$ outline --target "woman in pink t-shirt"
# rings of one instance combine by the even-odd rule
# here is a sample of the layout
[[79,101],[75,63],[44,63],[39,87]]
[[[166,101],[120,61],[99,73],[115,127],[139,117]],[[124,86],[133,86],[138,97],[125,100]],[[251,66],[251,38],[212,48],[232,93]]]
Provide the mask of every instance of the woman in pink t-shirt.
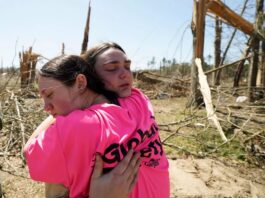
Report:
[[[139,154],[133,155],[130,150],[125,159],[109,174],[102,175],[102,169],[103,163],[98,154],[96,158],[96,164],[94,172],[92,176],[92,181],[90,191],[91,198],[113,198],[119,197],[123,198],[130,191],[136,179],[135,177],[139,166]],[[51,61],[55,68],[54,69],[58,72],[52,71],[58,75],[55,77],[48,78],[48,87],[41,90],[41,94],[44,94],[45,100],[45,110],[49,112],[56,117],[56,115],[66,115],[73,109],[68,109],[76,103],[74,102],[68,105],[64,103],[67,101],[68,97],[65,97],[65,93],[69,94],[70,88],[67,90],[69,85],[71,85],[71,76],[65,74],[63,70],[67,70],[69,74],[73,73],[77,66],[81,68],[76,69],[78,70],[82,69],[86,76],[84,77],[90,77],[89,71],[87,72],[88,67],[84,61],[78,57],[74,56],[65,56],[63,57],[59,57]],[[51,115],[35,130],[25,147],[25,155],[27,155],[28,149],[32,142],[38,139],[43,132],[54,123],[55,119]],[[48,192],[45,197],[68,197],[68,191],[61,185],[46,185],[49,191],[56,191],[54,192]],[[102,83],[93,77],[94,86],[103,91],[102,87]],[[56,77],[60,81],[67,82],[67,86],[65,86],[56,81],[52,82]],[[99,97],[99,93],[98,96],[94,102],[95,103],[100,102]],[[60,103],[60,99],[65,106],[64,108]],[[83,86],[84,82],[80,82],[79,86]],[[61,65],[59,69],[55,67]],[[77,87],[80,89],[85,87]],[[109,92],[105,92],[106,96]],[[69,67],[73,67],[70,70]]]
[[[123,83],[121,84],[114,84],[113,87],[118,86],[118,90],[113,90],[120,94],[125,93],[125,96],[132,93],[132,96],[118,101],[124,109],[114,105],[95,105],[106,101],[101,95],[97,95],[91,90],[87,89],[95,79],[86,75],[86,68],[82,67],[83,63],[75,57],[75,61],[65,64],[61,64],[62,58],[58,58],[51,61],[39,78],[40,92],[45,102],[45,110],[56,117],[56,123],[41,133],[27,144],[25,152],[32,178],[41,181],[53,183],[60,183],[69,188],[71,197],[81,197],[86,195],[86,186],[91,174],[91,169],[86,171],[86,167],[92,164],[91,160],[96,152],[101,153],[104,162],[105,170],[113,168],[126,154],[130,148],[137,150],[141,153],[143,160],[142,166],[139,172],[139,180],[130,197],[169,197],[168,164],[162,148],[150,103],[146,97],[138,90],[131,91],[129,64],[126,56],[118,51],[106,50],[106,53],[101,53],[104,66],[107,60],[107,69],[104,73],[119,71],[115,74],[122,79],[114,82]],[[73,75],[72,77],[58,76],[50,76],[58,68],[62,70],[62,73],[70,71]],[[54,167],[56,163],[60,163],[60,169]],[[89,135],[88,131],[97,131]],[[114,56],[116,60],[110,61]],[[86,107],[93,105],[90,109]],[[84,180],[80,179],[82,174]],[[65,65],[70,66],[65,69]],[[84,109],[78,111],[74,109]],[[72,72],[73,69],[78,71]]]
[[[134,119],[136,120],[138,129],[137,131],[143,139],[145,139],[147,147],[140,149],[142,160],[142,164],[144,164],[139,171],[139,178],[135,188],[143,188],[142,186],[146,183],[152,183],[152,187],[159,189],[162,193],[156,191],[157,195],[151,194],[146,195],[146,197],[169,197],[169,179],[167,174],[168,172],[168,162],[163,151],[159,135],[157,124],[156,124],[152,106],[148,98],[138,90],[132,88],[132,83],[133,79],[131,69],[130,71],[131,61],[127,56],[123,48],[115,42],[103,42],[91,48],[84,54],[82,56],[86,61],[95,73],[95,75],[99,76],[104,84],[106,89],[114,92],[118,94],[118,96],[124,98],[118,100],[121,106],[128,109]],[[126,97],[133,98],[136,91],[141,95],[141,102],[144,101],[144,102],[135,106],[131,107],[129,103],[123,103],[126,101]],[[142,173],[144,173],[146,177],[150,174],[147,181],[142,182],[143,177]],[[140,194],[136,195],[135,191],[130,195],[138,197]],[[122,150],[122,144],[119,149]],[[158,174],[159,171],[164,174]],[[146,188],[151,187],[147,185],[146,184]],[[142,197],[145,197],[143,192]],[[134,141],[138,142],[135,138]],[[150,140],[146,139],[150,138]]]

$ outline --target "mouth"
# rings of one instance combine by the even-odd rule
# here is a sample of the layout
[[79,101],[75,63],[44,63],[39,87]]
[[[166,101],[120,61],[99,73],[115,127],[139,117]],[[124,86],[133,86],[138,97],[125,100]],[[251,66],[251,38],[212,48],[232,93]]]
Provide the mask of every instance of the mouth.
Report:
[[125,83],[119,86],[122,88],[129,88],[130,87],[130,83]]

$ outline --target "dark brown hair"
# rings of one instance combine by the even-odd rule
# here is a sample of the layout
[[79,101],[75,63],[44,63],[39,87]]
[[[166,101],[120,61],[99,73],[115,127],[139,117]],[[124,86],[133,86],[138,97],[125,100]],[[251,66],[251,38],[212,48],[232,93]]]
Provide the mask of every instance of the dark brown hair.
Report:
[[83,74],[86,78],[88,83],[87,84],[87,88],[97,93],[104,95],[111,103],[118,104],[117,98],[117,94],[111,91],[105,89],[104,84],[98,76],[94,71],[94,69],[83,59],[79,56],[73,55],[63,55],[56,57],[51,60],[45,64],[43,66],[39,71],[39,75],[42,76],[46,77],[50,77],[60,81],[67,86],[72,86],[74,83],[77,75],[79,74]]
[[117,49],[121,51],[125,54],[126,54],[122,47],[116,43],[114,42],[106,42],[99,44],[91,48],[85,53],[81,56],[94,70],[97,59],[98,56],[103,53],[107,50],[111,48]]

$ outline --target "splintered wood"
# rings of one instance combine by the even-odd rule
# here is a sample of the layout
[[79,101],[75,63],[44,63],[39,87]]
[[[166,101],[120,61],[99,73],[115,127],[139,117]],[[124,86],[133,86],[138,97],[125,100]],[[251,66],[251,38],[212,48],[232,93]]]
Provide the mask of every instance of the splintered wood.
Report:
[[222,139],[223,139],[226,143],[227,139],[218,120],[217,116],[214,110],[212,102],[210,89],[209,85],[207,81],[207,78],[202,69],[201,60],[197,58],[195,60],[196,65],[198,69],[198,73],[200,88],[202,94],[206,109],[207,113],[207,118],[213,122],[220,134]]
[[32,52],[32,47],[30,47],[28,51],[22,51],[22,53],[19,53],[20,63],[21,82],[21,88],[26,88],[28,85],[33,83],[35,79],[35,70],[37,62],[39,55]]

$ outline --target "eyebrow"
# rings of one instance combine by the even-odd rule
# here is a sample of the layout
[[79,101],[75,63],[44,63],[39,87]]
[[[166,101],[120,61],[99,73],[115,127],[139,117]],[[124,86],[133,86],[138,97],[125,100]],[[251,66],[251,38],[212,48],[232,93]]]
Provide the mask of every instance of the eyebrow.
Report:
[[[115,64],[120,63],[120,61],[109,61],[111,62],[107,62],[102,65],[105,66],[103,65]],[[131,60],[129,59],[127,59],[123,62],[127,63],[131,63]]]

